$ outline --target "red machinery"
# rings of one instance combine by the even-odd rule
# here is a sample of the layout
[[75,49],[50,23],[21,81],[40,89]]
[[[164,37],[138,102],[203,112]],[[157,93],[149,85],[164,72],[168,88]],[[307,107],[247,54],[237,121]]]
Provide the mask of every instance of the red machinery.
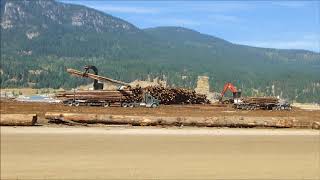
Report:
[[[232,83],[229,82],[225,84],[221,94],[220,102],[225,103],[232,103],[234,108],[238,109],[247,110],[254,110],[258,109],[271,110],[289,110],[291,109],[291,105],[286,101],[275,97],[250,97],[240,98],[241,96],[241,91],[236,88]],[[233,98],[231,99],[225,100],[223,101],[222,99],[227,90],[230,90],[233,94]]]
[[229,82],[225,84],[223,89],[221,93],[221,99],[220,99],[221,101],[223,97],[227,90],[230,90],[233,94],[233,99],[231,101],[233,104],[234,99],[242,97],[241,96],[241,91],[238,91],[234,85],[231,83]]

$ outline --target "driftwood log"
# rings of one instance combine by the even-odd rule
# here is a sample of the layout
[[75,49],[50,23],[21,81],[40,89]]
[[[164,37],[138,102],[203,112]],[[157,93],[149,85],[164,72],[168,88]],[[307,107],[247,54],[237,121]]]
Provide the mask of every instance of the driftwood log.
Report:
[[0,123],[1,126],[32,126],[36,124],[37,120],[37,115],[35,114],[1,114]]
[[185,126],[208,127],[268,127],[287,128],[294,127],[294,119],[286,117],[287,118],[257,117],[246,117],[232,116],[210,117],[168,117],[146,116],[129,116],[117,115],[95,114],[64,113],[53,113],[49,112],[45,114],[45,118],[52,122],[71,121],[79,123],[83,123],[92,124],[96,123],[107,124],[129,124],[135,126]]

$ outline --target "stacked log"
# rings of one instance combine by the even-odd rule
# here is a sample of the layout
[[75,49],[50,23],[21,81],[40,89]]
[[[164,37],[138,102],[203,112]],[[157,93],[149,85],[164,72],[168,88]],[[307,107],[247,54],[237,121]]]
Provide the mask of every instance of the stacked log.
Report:
[[[154,97],[160,100],[160,104],[200,104],[209,103],[206,97],[206,95],[198,94],[193,90],[191,90],[180,88],[165,88],[161,86],[150,86],[143,89],[140,87],[132,88],[128,93],[125,91],[77,91],[76,93],[70,92],[57,94],[56,98],[73,99],[71,98],[87,100],[85,99],[98,100],[114,100],[125,97],[128,101],[135,102],[141,102],[143,98],[143,93],[148,92]],[[125,86],[130,87],[130,84],[109,78],[89,73],[83,73],[77,70],[73,69],[67,69],[67,72],[74,76],[81,77],[88,77],[97,80],[105,82],[109,82],[114,83],[119,85],[120,84]]]
[[279,99],[275,97],[247,97],[242,99],[244,103],[255,104],[275,104],[279,102]]
[[160,86],[150,86],[145,88],[144,89],[145,92],[149,92],[152,96],[158,99],[159,99],[161,104],[206,104],[210,102],[206,99],[206,95],[198,94],[193,90],[186,89],[182,88],[167,88]]
[[112,91],[108,90],[108,91],[101,90],[99,91],[78,91],[72,92],[74,91],[61,92],[56,94],[56,97],[60,99],[71,99],[76,98],[74,99],[88,100],[86,99],[95,100],[108,100],[112,101],[114,100],[116,101],[120,99],[130,99],[133,94],[132,95],[132,91],[118,91],[116,90]]
[[142,102],[143,98],[143,95],[144,91],[141,87],[138,87],[131,89],[132,93],[133,94],[129,97],[132,99],[134,100],[132,101],[138,102]]
[[50,122],[69,121],[80,123],[92,124],[96,123],[107,124],[118,124],[138,126],[186,126],[209,127],[267,127],[288,128],[294,126],[294,119],[288,117],[286,118],[259,117],[236,117],[232,116],[214,117],[169,117],[147,116],[128,116],[118,115],[96,114],[86,114],[64,113],[60,114],[60,113],[49,112],[45,114],[45,118],[50,120],[48,121]]
[[143,99],[143,94],[148,93],[159,100],[160,100],[160,104],[206,104],[210,102],[206,99],[206,95],[198,94],[193,90],[186,89],[180,88],[167,88],[160,86],[150,86],[142,89],[141,87],[132,88],[129,90],[117,90],[111,91],[113,90],[85,91],[75,91],[61,92],[56,94],[56,97],[60,99],[74,99],[72,98],[83,100],[105,100],[114,101],[123,100],[133,102],[141,102]]
[[36,124],[37,120],[37,115],[35,114],[1,114],[0,119],[0,125],[3,126],[32,126]]

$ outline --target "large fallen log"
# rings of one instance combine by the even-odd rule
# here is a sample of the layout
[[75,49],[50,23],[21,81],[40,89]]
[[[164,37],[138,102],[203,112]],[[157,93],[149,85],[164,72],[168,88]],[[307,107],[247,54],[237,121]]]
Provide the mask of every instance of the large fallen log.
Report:
[[1,126],[32,126],[36,124],[37,120],[37,115],[35,114],[1,114],[0,123]]
[[93,123],[110,124],[129,124],[135,126],[158,126],[156,125],[165,126],[185,126],[208,127],[267,127],[288,128],[294,126],[294,118],[284,117],[286,118],[260,117],[247,117],[231,116],[209,117],[169,117],[147,116],[129,116],[117,115],[95,114],[64,113],[53,113],[49,112],[45,114],[45,118],[50,120],[48,122],[71,121],[80,123],[95,124]]

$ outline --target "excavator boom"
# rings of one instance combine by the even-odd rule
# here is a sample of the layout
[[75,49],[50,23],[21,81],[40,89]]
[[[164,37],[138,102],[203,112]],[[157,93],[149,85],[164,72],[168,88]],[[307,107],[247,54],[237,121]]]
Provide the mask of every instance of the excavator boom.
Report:
[[228,89],[233,93],[236,93],[237,91],[236,87],[231,83],[229,82],[225,84],[222,92],[221,93],[222,98]]
[[241,95],[241,91],[238,91],[234,85],[231,83],[229,82],[225,84],[223,89],[221,93],[221,100],[222,98],[228,89],[229,90],[233,93],[233,98],[239,98]]
[[130,84],[120,81],[105,77],[94,74],[93,74],[86,72],[84,73],[80,71],[73,69],[69,68],[68,70],[67,68],[67,72],[72,75],[79,77],[85,77],[89,78],[103,82],[109,82],[120,85],[130,87]]
[[[83,74],[83,77],[85,77],[85,76],[89,71],[90,69],[94,71],[94,75],[98,75],[98,70],[95,66],[89,65],[87,65],[84,67],[85,71]],[[104,84],[97,81],[99,80],[95,79],[94,78],[94,82],[93,84],[94,90],[102,90],[104,86]]]

